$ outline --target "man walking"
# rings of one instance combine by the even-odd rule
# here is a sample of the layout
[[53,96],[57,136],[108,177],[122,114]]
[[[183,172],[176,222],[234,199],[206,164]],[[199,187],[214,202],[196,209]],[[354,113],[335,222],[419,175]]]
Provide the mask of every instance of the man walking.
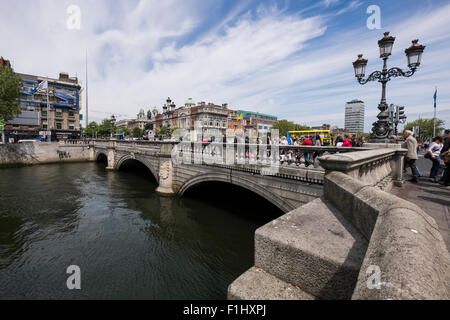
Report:
[[[407,165],[411,168],[413,178],[409,182],[417,183],[419,174],[418,171],[416,164],[417,158],[418,160],[417,149],[418,145],[416,140],[413,136],[413,132],[409,130],[404,130],[403,135],[406,141],[402,144],[402,148],[407,149],[408,151],[405,157],[405,161]],[[393,136],[394,139],[397,140],[397,136]]]

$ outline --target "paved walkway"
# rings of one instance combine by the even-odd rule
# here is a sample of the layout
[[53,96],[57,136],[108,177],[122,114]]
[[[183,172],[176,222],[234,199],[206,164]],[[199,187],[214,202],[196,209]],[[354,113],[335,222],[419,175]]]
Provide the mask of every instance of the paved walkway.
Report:
[[[434,218],[439,227],[441,233],[449,251],[450,251],[450,189],[443,188],[440,184],[432,183],[428,177],[431,166],[431,161],[420,157],[418,164],[419,169],[422,175],[418,184],[406,182],[403,188],[393,188],[393,193],[398,196],[404,199],[414,203],[427,213]],[[408,169],[408,174],[404,175],[406,180],[410,178],[410,169]]]

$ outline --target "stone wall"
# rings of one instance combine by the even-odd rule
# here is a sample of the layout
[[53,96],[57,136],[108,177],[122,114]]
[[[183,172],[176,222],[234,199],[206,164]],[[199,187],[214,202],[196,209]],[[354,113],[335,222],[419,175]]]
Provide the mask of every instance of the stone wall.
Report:
[[[356,180],[340,172],[330,172],[325,177],[325,198],[340,210],[348,220],[352,222],[370,242],[360,270],[356,287],[351,299],[450,299],[450,257],[435,220],[414,204]],[[373,281],[376,271],[381,275],[378,283]]]
[[22,164],[27,165],[51,163],[69,162],[88,161],[94,160],[93,157],[93,149],[90,148],[88,144],[67,144],[55,142],[47,143],[43,143],[37,142],[33,143],[28,143],[10,144],[0,145],[0,165],[11,165]]
[[319,159],[322,167],[326,169],[324,181],[324,196],[288,213],[258,229],[255,234],[255,265],[232,283],[229,287],[228,294],[229,299],[387,299],[450,299],[450,257],[437,225],[431,217],[415,205],[388,193],[391,188],[402,185],[403,157],[407,150],[385,148],[358,152],[323,156]]

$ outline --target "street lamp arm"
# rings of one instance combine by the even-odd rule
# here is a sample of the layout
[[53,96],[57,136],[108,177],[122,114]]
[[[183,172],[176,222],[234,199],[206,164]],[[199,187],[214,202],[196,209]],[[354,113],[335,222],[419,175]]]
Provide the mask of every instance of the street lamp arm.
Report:
[[378,71],[374,71],[368,76],[369,77],[365,79],[362,77],[358,77],[358,82],[362,85],[363,85],[371,81],[380,80],[382,77],[382,72]]
[[387,78],[395,77],[399,77],[401,76],[406,77],[410,77],[415,73],[416,69],[417,68],[412,68],[406,72],[401,69],[397,67],[392,67],[394,68],[390,68],[387,72]]

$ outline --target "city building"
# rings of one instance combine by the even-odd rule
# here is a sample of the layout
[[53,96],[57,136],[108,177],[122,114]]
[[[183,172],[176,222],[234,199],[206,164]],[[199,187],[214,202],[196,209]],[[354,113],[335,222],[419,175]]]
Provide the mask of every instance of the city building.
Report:
[[353,133],[364,132],[364,122],[365,106],[363,101],[357,100],[353,100],[346,103],[345,110],[345,131],[349,133]]
[[0,57],[0,66],[11,68],[11,64],[9,60],[7,60],[2,57]]
[[39,86],[45,88],[46,77],[17,73],[23,79],[23,85],[20,90],[20,105],[21,113],[11,120],[6,123],[5,130],[5,135],[9,142],[15,142],[22,139],[39,139],[42,141],[51,141],[63,139],[76,139],[81,137],[80,119],[80,111],[81,107],[80,94],[81,87],[76,77],[71,77],[66,73],[60,73],[58,79],[48,78],[48,97],[47,94],[47,89],[42,90],[38,90]]
[[237,110],[238,115],[242,117],[244,122],[243,126],[250,136],[256,136],[260,133],[270,132],[272,129],[274,123],[278,121],[276,116],[274,116],[251,111]]
[[162,113],[160,113],[156,107],[150,112],[151,122],[153,126],[153,132],[156,134],[164,127],[171,129],[177,128],[189,130],[193,130],[198,123],[198,127],[202,129],[203,135],[215,134],[218,131],[225,136],[228,125],[229,110],[227,104],[218,105],[211,103],[206,104],[205,102],[195,103],[192,98],[188,99],[183,106],[177,108],[174,102],[169,97],[162,108]]
[[146,116],[144,109],[140,109],[140,111],[137,115],[136,119],[128,119],[117,121],[115,125],[118,130],[127,128],[131,133],[133,132],[134,128],[138,127],[142,130],[146,130],[150,129],[150,124],[151,126],[152,121],[149,115],[149,112]]

